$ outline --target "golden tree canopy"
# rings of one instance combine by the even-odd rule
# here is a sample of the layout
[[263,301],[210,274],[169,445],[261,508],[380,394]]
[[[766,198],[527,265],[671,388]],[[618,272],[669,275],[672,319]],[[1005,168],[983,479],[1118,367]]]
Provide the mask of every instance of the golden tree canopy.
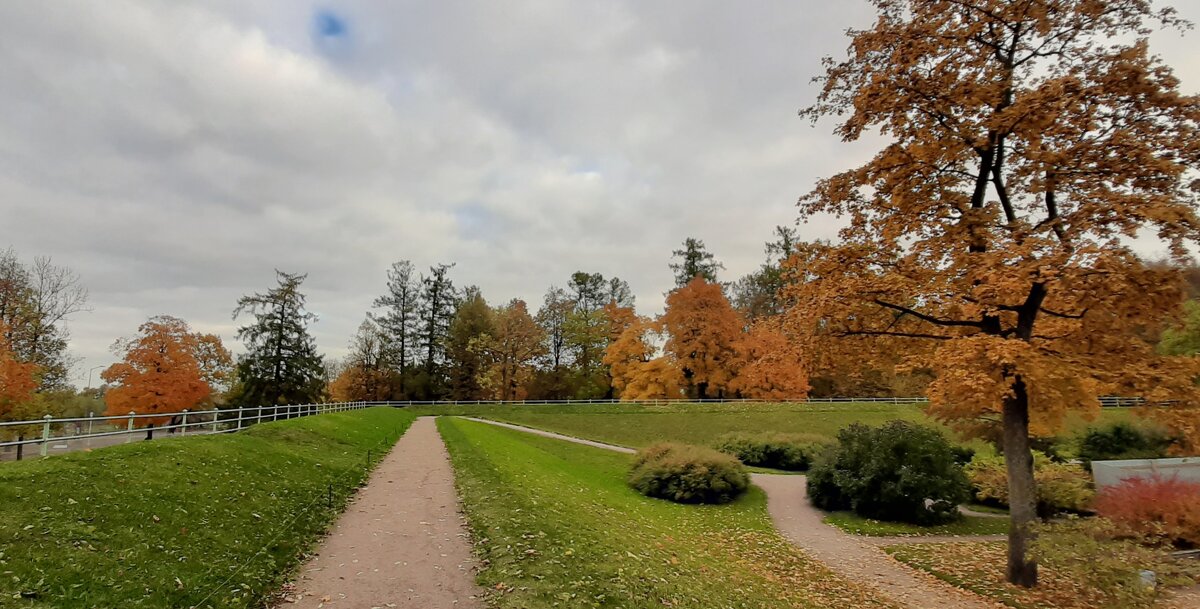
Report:
[[879,16],[872,29],[848,32],[853,40],[846,61],[828,60],[818,103],[801,112],[809,117],[842,116],[838,132],[847,141],[875,131],[891,142],[864,165],[823,180],[801,202],[803,219],[827,212],[849,219],[841,241],[809,265],[809,280],[796,287],[794,326],[807,328],[817,340],[909,339],[933,344],[910,358],[910,365],[931,368],[937,377],[929,389],[932,414],[972,433],[1001,427],[1010,485],[1009,581],[1030,587],[1037,582],[1036,564],[1026,558],[1035,499],[1029,432],[1055,428],[1069,411],[1095,412],[1101,392],[1141,396],[1184,437],[1185,450],[1200,448],[1195,422],[1200,416],[1196,361],[1160,358],[1141,331],[1180,309],[1179,275],[1145,265],[1128,247],[1135,236],[1157,236],[1182,263],[1188,244],[1200,243],[1200,225],[1190,184],[1200,161],[1200,98],[1181,94],[1174,73],[1150,52],[1145,38],[1153,25],[1180,26],[1171,10],[1154,11],[1147,0],[872,0]]
[[[180,319],[168,316],[156,316],[142,324],[137,337],[117,342],[112,350],[123,359],[102,372],[101,377],[107,382],[115,384],[105,395],[108,415],[123,415],[132,411],[141,414],[175,414],[194,407],[210,395],[212,389],[206,380],[199,356],[212,351],[211,340],[200,334],[192,333],[187,323]],[[139,426],[164,423],[168,417],[138,419]]]
[[[1137,330],[1177,310],[1181,295],[1173,271],[1146,266],[1128,247],[1136,235],[1157,235],[1179,259],[1200,234],[1189,177],[1200,159],[1200,100],[1179,93],[1177,78],[1149,50],[1143,37],[1150,22],[1176,25],[1172,11],[1154,12],[1141,0],[875,0],[881,18],[871,30],[852,32],[851,57],[829,64],[820,101],[804,112],[811,117],[845,113],[839,133],[849,141],[875,129],[893,141],[866,164],[823,181],[801,203],[803,217],[828,212],[850,218],[841,243],[808,269],[819,280],[800,285],[796,298],[818,305],[819,326],[831,337],[903,337],[939,343],[917,362],[938,372],[931,394],[934,414],[974,430],[999,416],[1002,400],[1019,382],[1028,393],[1034,428],[1053,429],[1067,410],[1095,410],[1097,393],[1136,394],[1156,403],[1197,401],[1193,365],[1159,359]],[[1162,412],[1177,424],[1198,415]]]
[[737,346],[746,324],[724,295],[721,286],[697,276],[685,285],[667,295],[666,309],[660,320],[668,335],[665,347],[666,352],[671,354],[680,367],[688,385],[694,388],[696,398],[718,397],[731,389],[731,385],[741,361],[738,355]]
[[29,401],[38,385],[36,376],[37,366],[32,363],[19,361],[7,338],[8,333],[5,325],[0,320],[0,419],[6,418],[13,409],[18,405]]

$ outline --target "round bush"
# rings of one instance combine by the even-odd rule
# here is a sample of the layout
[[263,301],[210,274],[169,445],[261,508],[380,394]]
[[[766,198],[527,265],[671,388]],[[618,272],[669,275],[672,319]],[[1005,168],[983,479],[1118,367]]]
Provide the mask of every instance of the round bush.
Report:
[[855,423],[839,432],[838,443],[821,454],[811,467],[808,478],[808,494],[814,506],[827,510],[850,510],[861,516],[880,520],[930,524],[946,522],[959,518],[958,505],[970,498],[971,488],[951,446],[938,430],[902,421],[893,421],[876,428]]
[[803,471],[808,469],[814,456],[824,445],[822,437],[802,434],[765,434],[761,435],[741,434],[729,434],[722,437],[715,446],[717,450],[734,456],[747,465],[794,471]]
[[[1036,485],[1037,513],[1043,517],[1049,517],[1062,512],[1086,512],[1094,496],[1091,476],[1082,468],[1075,464],[1055,462],[1041,452],[1034,451],[1034,476]],[[965,468],[968,478],[973,485],[976,499],[986,504],[1008,505],[1008,483],[1006,462],[1003,456],[977,455]]]
[[706,447],[672,443],[659,443],[639,451],[629,475],[628,482],[637,491],[648,496],[684,503],[724,503],[732,500],[745,491],[749,485],[749,477],[742,463],[732,456]]

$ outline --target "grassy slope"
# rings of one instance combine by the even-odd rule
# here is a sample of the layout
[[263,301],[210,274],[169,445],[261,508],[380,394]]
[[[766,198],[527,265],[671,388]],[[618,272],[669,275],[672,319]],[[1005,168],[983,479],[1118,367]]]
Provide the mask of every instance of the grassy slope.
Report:
[[827,523],[836,526],[848,533],[869,536],[917,536],[940,535],[998,535],[1007,533],[1009,524],[1008,518],[995,518],[966,516],[957,521],[937,526],[925,526],[896,522],[886,522],[861,517],[851,512],[832,512],[823,520]]
[[413,415],[390,407],[265,423],[240,433],[144,442],[0,466],[0,606],[48,608],[101,607],[258,607],[299,563],[302,555],[340,512],[350,494],[366,476],[368,449],[376,461],[414,419]]
[[[924,414],[920,405],[897,405],[877,403],[817,404],[718,404],[679,403],[662,405],[622,404],[574,405],[493,405],[436,407],[415,410],[432,414],[469,414],[624,446],[641,447],[663,439],[710,445],[722,435],[731,432],[777,432],[815,434],[834,438],[840,429],[854,422],[876,425],[896,418],[937,425]],[[1130,409],[1104,409],[1095,425],[1129,417]],[[1078,430],[1090,423],[1074,420],[1067,429]],[[984,448],[983,442],[970,443],[978,449]]]
[[871,607],[884,605],[866,591],[841,580],[793,548],[773,530],[766,512],[764,495],[757,488],[731,504],[720,506],[686,506],[640,496],[625,485],[629,456],[457,419],[440,418],[438,424],[455,466],[457,482],[484,566],[478,581],[492,592],[494,606],[504,608],[590,607],[661,608]]

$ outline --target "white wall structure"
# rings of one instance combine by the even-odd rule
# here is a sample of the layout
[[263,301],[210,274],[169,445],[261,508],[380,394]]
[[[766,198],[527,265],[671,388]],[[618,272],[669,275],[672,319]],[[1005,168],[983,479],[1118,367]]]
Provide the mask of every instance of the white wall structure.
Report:
[[1200,483],[1200,457],[1190,457],[1186,458],[1114,460],[1106,461],[1093,461],[1091,465],[1097,490],[1115,485],[1128,478],[1149,478],[1156,474],[1163,478],[1176,478]]

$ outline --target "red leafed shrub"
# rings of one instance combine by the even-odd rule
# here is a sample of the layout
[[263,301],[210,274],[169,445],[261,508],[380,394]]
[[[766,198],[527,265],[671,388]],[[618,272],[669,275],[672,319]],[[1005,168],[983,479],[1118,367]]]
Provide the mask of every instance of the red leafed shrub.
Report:
[[1200,546],[1200,483],[1155,475],[1148,478],[1134,478],[1123,480],[1120,484],[1103,489],[1097,496],[1094,506],[1098,514],[1109,519],[1130,535],[1152,540],[1160,540],[1186,547]]

